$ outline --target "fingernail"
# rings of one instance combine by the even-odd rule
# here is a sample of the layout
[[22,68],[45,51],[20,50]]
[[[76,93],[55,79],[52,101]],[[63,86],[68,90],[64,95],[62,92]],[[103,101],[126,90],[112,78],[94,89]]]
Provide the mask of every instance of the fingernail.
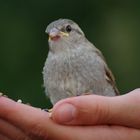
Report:
[[56,113],[57,121],[59,121],[59,123],[68,123],[72,121],[76,116],[76,110],[75,106],[74,106],[71,104],[66,103],[61,105],[57,108],[56,112],[57,111]]

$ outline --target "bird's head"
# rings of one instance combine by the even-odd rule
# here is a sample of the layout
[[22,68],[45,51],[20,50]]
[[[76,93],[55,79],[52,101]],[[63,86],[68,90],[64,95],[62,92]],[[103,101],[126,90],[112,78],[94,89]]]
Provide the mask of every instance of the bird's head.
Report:
[[77,24],[71,20],[67,19],[60,19],[58,20],[57,20],[53,22],[48,25],[46,31],[45,31],[49,36],[49,42],[50,48],[56,49],[60,46],[64,48],[65,47],[75,46],[73,44],[80,42],[81,39],[84,38],[84,34],[83,32]]

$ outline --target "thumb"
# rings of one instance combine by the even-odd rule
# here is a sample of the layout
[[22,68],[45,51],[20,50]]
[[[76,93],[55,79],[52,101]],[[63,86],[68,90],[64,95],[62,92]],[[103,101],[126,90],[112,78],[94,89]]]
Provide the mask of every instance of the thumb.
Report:
[[140,89],[137,89],[125,95],[113,97],[109,97],[94,95],[89,95],[74,97],[63,100],[62,100],[55,105],[53,109],[52,115],[52,119],[58,123],[62,124],[77,125],[92,125],[107,124],[120,125],[129,126],[137,128],[140,128],[140,118],[139,120],[140,112]]

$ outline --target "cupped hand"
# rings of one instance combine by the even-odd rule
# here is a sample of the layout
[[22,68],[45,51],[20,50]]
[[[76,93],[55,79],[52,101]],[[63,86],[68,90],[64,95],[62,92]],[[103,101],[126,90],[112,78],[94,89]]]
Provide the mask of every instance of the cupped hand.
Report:
[[132,140],[139,140],[140,138],[140,104],[140,90],[135,90],[125,95],[116,97],[102,97],[104,96],[91,95],[75,97],[63,100],[57,103],[54,107],[52,114],[52,118],[50,118],[48,113],[37,108],[15,102],[9,99],[4,97],[0,97],[0,140],[66,140],[64,139],[71,140],[113,140],[125,140],[123,139]]
[[62,124],[73,125],[101,125],[105,124],[114,125],[122,125],[127,127],[131,127],[140,129],[140,89],[136,89],[136,90],[124,95],[112,97],[92,95],[88,95],[77,97],[69,98],[61,101],[56,104],[53,109],[52,116],[53,120],[58,123]]

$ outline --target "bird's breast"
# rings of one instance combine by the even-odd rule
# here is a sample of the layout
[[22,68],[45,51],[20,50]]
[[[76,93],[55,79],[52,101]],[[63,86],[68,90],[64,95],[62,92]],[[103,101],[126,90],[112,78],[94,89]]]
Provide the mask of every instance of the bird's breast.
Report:
[[97,88],[102,88],[100,85],[104,82],[103,79],[104,74],[102,68],[103,66],[98,63],[98,59],[93,52],[79,51],[75,51],[77,52],[72,52],[64,53],[56,55],[52,54],[49,54],[46,62],[45,65],[43,75],[44,73],[44,85],[46,89],[46,91],[50,97],[52,102],[55,102],[61,99],[73,96],[80,95],[83,93],[91,91],[93,88],[98,91],[100,90]]

